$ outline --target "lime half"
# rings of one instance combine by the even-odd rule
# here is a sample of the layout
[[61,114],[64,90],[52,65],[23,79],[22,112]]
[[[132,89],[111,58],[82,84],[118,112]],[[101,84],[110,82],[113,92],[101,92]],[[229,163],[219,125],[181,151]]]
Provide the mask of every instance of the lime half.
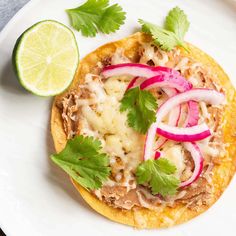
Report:
[[75,37],[72,31],[68,27],[58,22],[50,20],[37,23],[24,32],[17,41],[14,49],[13,58],[13,63],[20,82],[24,88],[37,95],[44,96],[52,96],[63,92],[71,83],[75,74],[79,60],[79,56],[78,49]]

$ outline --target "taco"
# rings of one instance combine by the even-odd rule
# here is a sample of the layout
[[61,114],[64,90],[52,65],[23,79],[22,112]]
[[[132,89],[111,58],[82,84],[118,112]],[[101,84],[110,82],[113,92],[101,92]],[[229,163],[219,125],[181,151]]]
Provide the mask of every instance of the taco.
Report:
[[[150,36],[139,32],[124,39],[104,45],[87,55],[80,63],[72,85],[65,93],[55,98],[52,108],[51,119],[51,129],[56,151],[61,152],[68,141],[77,135],[92,136],[100,140],[104,151],[108,154],[111,173],[108,179],[103,183],[101,188],[94,190],[85,189],[71,177],[71,181],[87,203],[97,212],[113,221],[139,228],[157,228],[168,227],[185,222],[202,213],[215,203],[229,183],[235,171],[236,137],[236,126],[234,120],[236,109],[236,102],[235,91],[228,77],[220,66],[209,56],[193,45],[188,44],[189,52],[177,47],[167,53],[154,44]],[[163,124],[155,138],[159,146],[155,146],[156,153],[154,159],[162,156],[175,165],[176,171],[174,175],[183,185],[173,194],[154,194],[147,183],[137,184],[136,168],[143,160],[145,149],[147,145],[146,134],[141,134],[128,126],[127,113],[120,111],[120,103],[128,87],[134,87],[135,80],[140,79],[142,83],[147,79],[144,74],[136,78],[132,71],[133,66],[138,66],[149,68],[158,68],[172,73],[173,77],[178,76],[185,79],[195,90],[195,95],[191,97],[194,114],[190,123],[186,124],[190,107],[190,101],[181,104],[181,111],[172,116],[176,123],[173,129],[165,124],[169,122],[167,118],[163,119]],[[191,121],[193,126],[205,122],[212,134],[198,140],[189,138],[191,134],[183,134],[179,136],[177,132],[183,127],[191,126]],[[177,91],[178,86],[168,90],[168,83],[161,86],[150,86],[149,90],[156,99],[159,107],[171,98],[171,91]],[[216,105],[214,101],[209,103],[196,99],[198,91],[196,88],[200,90],[209,90],[208,100],[214,100],[214,91],[224,95],[226,102]],[[193,144],[192,139],[197,146],[195,155],[186,143]],[[199,152],[202,156],[201,161],[195,161]],[[123,72],[114,69],[126,67]],[[184,142],[177,141],[183,137]]]

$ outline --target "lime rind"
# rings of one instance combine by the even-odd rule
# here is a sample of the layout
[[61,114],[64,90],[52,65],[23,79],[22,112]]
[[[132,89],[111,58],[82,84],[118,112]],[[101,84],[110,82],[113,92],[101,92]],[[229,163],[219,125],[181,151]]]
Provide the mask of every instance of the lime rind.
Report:
[[[52,20],[45,20],[37,23],[32,26],[24,32],[22,34],[18,39],[16,42],[13,52],[12,59],[13,66],[20,83],[27,90],[36,95],[41,96],[53,96],[59,94],[63,92],[68,88],[72,81],[76,72],[77,67],[79,62],[79,52],[78,47],[75,36],[72,30],[70,29],[66,26],[59,22]],[[23,52],[20,50],[24,50],[24,43],[25,41],[32,32],[32,31],[36,31],[38,27],[39,27],[43,24],[50,24],[62,29],[69,34],[72,40],[73,44],[74,45],[70,45],[72,50],[73,49],[74,49],[76,53],[76,60],[73,64],[73,65],[68,66],[68,68],[71,72],[71,74],[62,87],[52,91],[50,90],[45,91],[41,90],[38,90],[34,85],[33,87],[30,83],[26,83],[25,79],[22,75],[22,69],[19,62],[19,55]]]

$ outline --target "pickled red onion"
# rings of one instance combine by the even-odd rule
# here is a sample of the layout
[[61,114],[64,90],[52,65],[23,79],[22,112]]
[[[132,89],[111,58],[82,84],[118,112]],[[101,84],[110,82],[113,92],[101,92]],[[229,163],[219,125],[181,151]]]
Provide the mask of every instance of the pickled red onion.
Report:
[[163,103],[159,108],[156,114],[157,119],[155,123],[160,123],[167,114],[175,107],[185,102],[187,102],[191,100],[196,101],[203,101],[210,104],[214,105],[218,105],[224,103],[225,101],[225,95],[215,90],[202,88],[194,88],[192,89],[187,91],[173,96]]
[[133,78],[128,85],[126,89],[126,91],[134,87],[137,81],[137,79],[138,81],[140,77],[137,76]]
[[168,139],[179,142],[189,142],[198,141],[208,137],[212,134],[211,133],[207,125],[204,123],[195,126],[189,127],[183,128],[185,127],[176,127],[170,126],[161,122],[158,124],[157,125],[157,133],[162,136]]
[[190,83],[180,75],[175,75],[163,73],[159,75],[157,75],[155,76],[145,80],[140,86],[141,89],[150,89],[158,87],[167,87],[174,88],[181,92],[183,92],[191,89],[192,88],[192,84]]
[[187,117],[183,126],[185,127],[189,127],[194,126],[198,124],[199,116],[199,110],[198,103],[194,101],[189,101],[188,104],[188,112]]
[[192,142],[187,142],[183,144],[187,151],[188,150],[190,152],[193,159],[195,168],[194,169],[192,176],[187,180],[183,182],[181,182],[180,187],[184,187],[188,186],[192,183],[198,179],[203,169],[203,157],[199,148],[196,143]]
[[106,78],[114,76],[128,75],[135,76],[144,77],[149,78],[160,74],[160,72],[179,75],[179,72],[167,67],[162,67],[160,66],[154,67],[142,64],[134,63],[122,63],[124,64],[111,65],[104,68],[101,74]]

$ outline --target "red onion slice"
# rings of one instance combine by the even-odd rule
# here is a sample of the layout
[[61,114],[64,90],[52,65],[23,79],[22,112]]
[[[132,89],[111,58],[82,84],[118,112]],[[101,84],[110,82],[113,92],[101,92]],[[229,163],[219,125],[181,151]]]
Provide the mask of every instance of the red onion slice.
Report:
[[156,150],[154,159],[156,160],[160,158],[161,156],[161,152],[157,151]]
[[[181,106],[178,106],[174,108],[170,113],[168,121],[168,125],[173,126],[177,126],[178,124],[181,112]],[[162,147],[168,140],[168,139],[162,136],[159,136],[159,137],[156,142],[155,146],[156,150]]]
[[[178,123],[180,118],[181,112],[181,108],[182,110],[181,106],[176,106],[175,108],[171,110],[168,121],[168,124],[172,126],[176,126]],[[164,88],[161,89],[166,93],[169,98],[177,94],[178,94],[178,93],[177,89],[164,87]]]
[[[156,151],[154,158],[161,157],[158,155],[161,155],[159,151],[156,150],[158,149],[164,145],[166,143],[167,139],[161,136],[157,139],[156,144],[155,142],[156,132],[157,126],[151,126],[149,129],[147,134],[146,137],[144,149],[144,154],[143,159],[146,160],[153,157],[155,150],[154,152],[154,148]],[[177,106],[176,108],[172,110],[168,124],[172,126],[175,126],[179,119],[181,110],[180,106]],[[177,90],[172,88],[163,88],[163,90],[169,97],[177,94]]]
[[161,89],[166,93],[168,97],[171,97],[177,94],[178,92],[176,89],[167,87],[165,87]]
[[122,63],[124,64],[120,64],[108,66],[104,68],[101,74],[106,78],[114,76],[128,75],[135,76],[144,77],[149,78],[160,74],[160,72],[176,74],[177,75],[179,75],[179,72],[167,67],[160,67],[162,66],[152,67],[147,65],[135,63]]
[[140,86],[141,89],[150,89],[158,87],[167,87],[174,88],[181,92],[183,92],[191,89],[192,88],[192,84],[190,83],[185,79],[182,76],[178,75],[167,74],[163,73],[163,74],[158,75],[145,80]]
[[[171,111],[169,116],[168,123],[171,126],[176,126],[178,124],[181,113],[181,106],[177,106]],[[157,140],[155,145],[156,147],[156,149],[159,149],[169,140],[161,136],[159,136]],[[162,88],[162,90],[166,93],[168,97],[171,97],[177,94],[179,92],[175,89],[171,88]]]
[[137,76],[131,80],[126,89],[126,91],[134,87],[135,87],[135,85],[137,81],[140,77]]
[[202,88],[195,88],[179,94],[175,95],[170,98],[160,106],[156,114],[157,119],[155,123],[160,123],[167,114],[175,107],[185,102],[187,102],[191,100],[198,101],[203,101],[207,103],[209,103],[213,105],[217,105],[221,104],[225,102],[225,95],[215,90]]
[[192,175],[188,180],[181,183],[180,186],[180,187],[184,187],[188,186],[198,179],[203,169],[203,157],[199,148],[196,143],[194,143],[187,142],[183,144],[186,149],[187,150],[191,153],[194,163],[194,170]]
[[157,140],[155,144],[155,148],[156,150],[161,148],[168,140],[167,138],[160,136]]
[[[204,159],[201,153],[200,149],[196,143],[189,143],[185,142],[187,143],[183,143],[184,147],[190,152],[194,162],[194,170],[192,175],[188,180],[184,181],[180,184],[180,187],[183,187],[188,186],[198,179],[203,169],[203,161]],[[197,103],[193,101],[189,101],[188,104],[188,114],[185,122],[184,127],[190,127],[198,124],[199,114],[199,112],[198,103]]]
[[184,127],[173,127],[165,124],[161,122],[157,126],[157,130],[156,130],[158,134],[168,139],[179,142],[189,142],[198,141],[206,138],[210,136],[212,134],[211,133],[207,125],[204,123],[195,126],[183,128]]
[[155,153],[154,147],[155,143],[155,139],[156,133],[157,125],[158,124],[154,123],[149,127],[147,134],[146,135],[145,143],[144,147],[143,160],[147,160],[153,158],[153,157]]
[[198,124],[199,116],[199,110],[198,103],[194,101],[189,101],[188,104],[188,112],[187,117],[183,126],[185,127],[189,127],[194,126]]
[[130,89],[135,88],[135,87],[140,86],[140,84],[146,79],[142,77],[137,77],[139,76],[135,77],[131,80],[126,89],[126,91]]
[[181,108],[182,110],[181,105],[174,107],[170,112],[168,120],[168,125],[173,126],[178,126],[179,120],[180,120],[181,110]]

